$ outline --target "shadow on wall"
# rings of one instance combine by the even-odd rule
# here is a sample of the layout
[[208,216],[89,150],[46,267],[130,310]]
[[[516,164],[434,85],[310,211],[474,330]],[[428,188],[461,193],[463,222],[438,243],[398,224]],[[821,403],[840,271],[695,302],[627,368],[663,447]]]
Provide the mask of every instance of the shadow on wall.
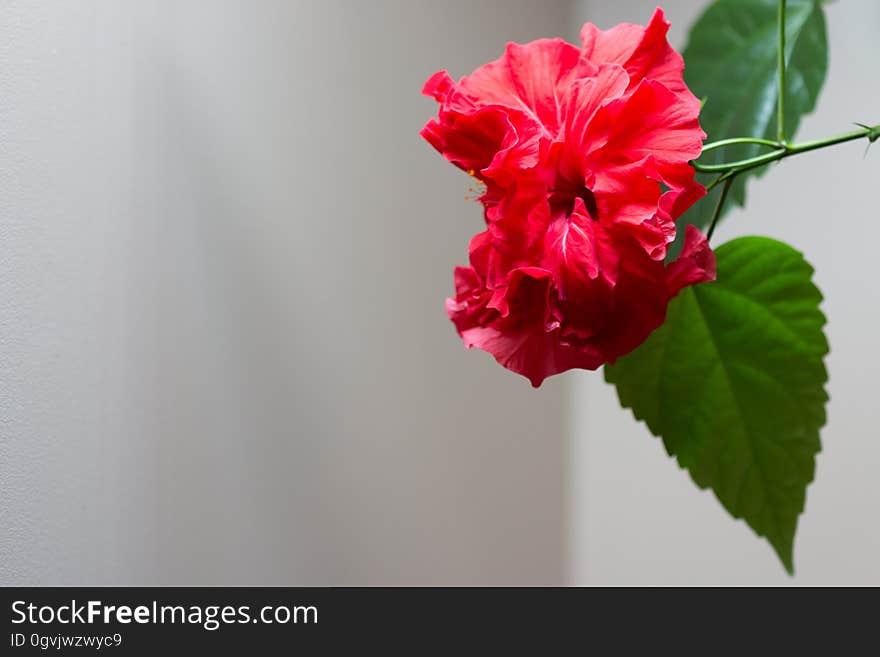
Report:
[[[67,298],[93,298],[96,310],[62,331],[63,316],[23,312],[3,330],[14,335],[39,319],[58,352],[49,355],[38,343],[11,343],[17,354],[4,359],[11,383],[3,388],[4,452],[11,469],[0,550],[4,583],[281,584],[560,583],[562,578],[563,383],[553,379],[538,392],[479,352],[465,352],[444,315],[443,300],[452,291],[452,267],[465,261],[467,241],[482,226],[480,208],[462,200],[468,180],[443,162],[416,134],[435,107],[418,93],[425,78],[440,67],[460,76],[501,53],[504,42],[563,33],[568,4],[547,7],[531,2],[433,3],[191,2],[136,4],[101,2],[77,8],[7,6],[18,21],[0,21],[0,42],[9,43],[12,80],[31,76],[33,90],[2,100],[21,130],[40,135],[56,117],[28,112],[61,92],[83,141],[44,142],[18,174],[38,187],[47,168],[68,180],[82,166],[95,184],[87,204],[72,183],[49,209],[15,194],[2,208],[4,222],[25,216],[42,230],[9,232],[13,252],[36,253],[48,233],[59,267],[25,269],[3,259],[2,279],[15,278],[17,299],[38,298],[47,308]],[[59,386],[17,383],[25,362],[55,370]],[[72,254],[86,250],[103,254],[99,264],[84,263]],[[64,457],[53,471],[40,462],[63,446]],[[45,47],[47,39],[63,52],[63,69]],[[2,157],[13,159],[29,147],[25,139]]]

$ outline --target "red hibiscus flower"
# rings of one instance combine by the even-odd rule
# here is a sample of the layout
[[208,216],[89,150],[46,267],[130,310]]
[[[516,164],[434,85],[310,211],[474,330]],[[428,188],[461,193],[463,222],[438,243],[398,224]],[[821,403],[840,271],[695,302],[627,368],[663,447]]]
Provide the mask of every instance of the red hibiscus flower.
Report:
[[428,79],[423,92],[439,102],[438,116],[427,123],[421,133],[445,157],[484,184],[485,231],[474,236],[469,247],[470,266],[455,269],[456,297],[447,300],[447,311],[466,345],[490,352],[504,366],[527,377],[537,387],[546,377],[573,368],[595,369],[631,351],[664,321],[668,302],[682,287],[715,278],[715,262],[704,236],[694,227],[687,228],[684,248],[676,261],[664,266],[667,246],[675,237],[675,220],[705,193],[688,162],[699,156],[705,136],[698,122],[700,103],[682,82],[683,60],[667,43],[668,24],[659,8],[647,27],[625,24],[604,32],[587,23],[581,31],[581,49],[558,39],[543,39],[523,45],[509,43],[503,56],[456,82],[443,70]]

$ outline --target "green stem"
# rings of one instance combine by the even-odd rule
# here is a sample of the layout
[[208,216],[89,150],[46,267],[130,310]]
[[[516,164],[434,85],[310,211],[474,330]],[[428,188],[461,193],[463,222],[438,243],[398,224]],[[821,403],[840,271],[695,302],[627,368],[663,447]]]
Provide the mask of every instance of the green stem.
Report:
[[697,171],[706,173],[717,172],[725,172],[753,165],[758,166],[780,159],[786,155],[788,149],[779,149],[775,151],[750,158],[742,160],[714,165],[704,165],[694,162],[692,164]]
[[778,57],[777,62],[778,84],[777,125],[777,139],[780,144],[786,144],[784,119],[785,103],[785,31],[786,0],[779,0],[778,5]]
[[756,144],[776,148],[780,148],[780,143],[771,140],[765,139],[746,137],[740,137],[736,138],[730,138],[712,142],[703,146],[702,153],[706,153],[716,149],[732,145],[749,144]]
[[[726,175],[732,173],[738,174],[791,156],[827,147],[846,142],[866,138],[872,141],[876,140],[880,131],[880,125],[863,127],[859,130],[824,139],[805,142],[798,144],[786,144],[774,151],[750,158],[733,162],[710,165],[703,165],[696,162],[691,163],[697,171],[707,173],[718,172]],[[721,182],[726,179],[724,175],[717,182]]]
[[706,186],[707,194],[713,190],[717,185],[723,182],[727,179],[725,174],[721,174],[715,179]]
[[711,241],[717,222],[720,217],[728,195],[729,190],[735,177],[734,175],[726,179],[716,206],[710,226],[707,233],[707,242]]

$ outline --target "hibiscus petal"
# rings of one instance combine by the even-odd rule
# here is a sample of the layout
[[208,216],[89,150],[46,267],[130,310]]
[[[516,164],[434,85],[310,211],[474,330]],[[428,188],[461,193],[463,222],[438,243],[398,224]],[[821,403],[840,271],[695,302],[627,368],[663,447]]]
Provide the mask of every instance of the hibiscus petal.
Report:
[[608,327],[608,309],[612,302],[620,263],[619,253],[612,238],[601,223],[590,218],[582,201],[578,199],[570,216],[557,218],[548,232],[543,265],[553,273],[556,289],[555,314],[562,325],[562,336],[574,344],[585,345],[587,341],[605,332]]
[[662,9],[657,8],[647,27],[624,23],[606,31],[599,30],[594,24],[586,23],[581,30],[582,53],[595,64],[615,63],[624,67],[632,80],[632,86],[636,85],[643,79],[650,79],[661,83],[674,93],[693,98],[683,81],[684,59],[668,44],[667,35],[670,24],[665,18]]
[[455,82],[445,70],[441,70],[432,75],[425,83],[422,90],[422,94],[426,96],[432,97],[440,103],[445,103],[449,102],[450,94],[454,93],[457,86]]
[[547,331],[550,324],[550,295],[553,283],[551,271],[537,267],[521,267],[510,272],[507,286],[497,289],[488,305],[499,311],[501,317],[506,319],[505,325],[509,329]]
[[645,33],[645,26],[628,23],[621,23],[608,30],[602,30],[592,23],[585,23],[582,28],[580,34],[583,55],[595,64],[613,63],[625,66],[630,58],[638,47]]
[[490,166],[500,151],[505,150],[505,145],[511,142],[510,134],[513,129],[505,112],[494,108],[485,108],[468,114],[453,112],[442,112],[441,120],[433,119],[427,122],[420,133],[433,147],[444,155],[449,161],[465,170],[479,171]]
[[598,276],[600,266],[597,248],[598,238],[596,232],[597,222],[591,219],[582,200],[576,199],[574,210],[568,217],[558,217],[547,233],[545,266],[555,273],[558,283],[560,297],[564,299],[569,296],[569,287],[574,288],[571,292],[587,284]]
[[590,164],[598,177],[610,167],[630,165],[651,156],[661,174],[670,166],[679,166],[699,156],[702,150],[702,142],[705,137],[698,120],[699,106],[680,102],[678,97],[661,84],[651,80],[643,80],[631,94],[606,105],[599,110],[590,126],[589,142],[594,150],[590,155]]
[[686,183],[681,179],[674,183],[664,180],[669,185],[675,185],[661,196],[659,207],[661,211],[665,212],[672,220],[676,220],[680,217],[697,201],[707,194],[705,187],[694,180],[694,169],[687,163],[680,168],[689,171],[689,179]]
[[606,329],[591,341],[613,364],[617,358],[630,352],[642,343],[665,319],[669,295],[667,290],[663,263],[649,257],[635,240],[628,238],[618,238],[613,246],[621,259],[612,298],[605,308],[606,315]]
[[462,332],[461,337],[468,348],[476,347],[493,355],[498,363],[504,367],[529,379],[533,387],[539,387],[547,377],[575,368],[595,370],[605,362],[603,355],[593,348],[575,348],[561,343],[558,329],[547,333],[508,332],[489,326],[487,327],[475,327]]
[[[493,245],[506,267],[501,273],[502,277],[514,268],[535,262],[539,259],[544,238],[550,218],[550,208],[547,198],[547,184],[538,177],[532,176],[522,176],[513,182],[500,199],[486,210],[486,220]],[[488,277],[490,287],[498,284],[498,278]]]
[[572,143],[582,143],[588,125],[599,108],[622,96],[629,83],[629,77],[624,69],[617,65],[611,64],[603,64],[598,69],[595,76],[582,79],[574,82],[568,96],[568,102],[565,108],[565,125],[564,140],[567,144]]
[[479,68],[461,80],[459,87],[462,93],[482,104],[497,104],[524,112],[542,126],[545,136],[554,138],[558,135],[562,122],[567,92],[573,80],[594,74],[597,68],[581,57],[580,49],[560,39],[540,39],[524,45],[509,43],[502,57]]
[[618,168],[596,179],[593,189],[600,220],[605,226],[623,231],[636,239],[652,259],[661,260],[665,257],[667,245],[675,239],[675,224],[668,214],[657,209],[661,199],[662,189],[656,177],[651,177],[651,169],[644,161]]
[[468,348],[477,347],[492,354],[501,365],[528,378],[534,387],[538,387],[546,377],[574,368],[597,369],[605,360],[599,351],[589,346],[572,347],[560,341],[559,324],[551,315],[551,296],[553,288],[553,276],[548,270],[531,267],[512,271],[507,289],[496,291],[488,305],[497,307],[498,315],[490,322],[480,322],[458,331]]
[[459,334],[471,328],[489,323],[497,317],[497,311],[488,308],[487,303],[492,294],[483,287],[481,277],[472,267],[456,267],[454,273],[456,297],[446,299],[446,307],[447,315],[454,324]]
[[595,76],[579,80],[573,83],[564,112],[565,120],[558,165],[561,177],[574,181],[584,181],[586,174],[584,163],[584,154],[590,151],[590,135],[589,126],[599,108],[621,97],[629,84],[629,77],[622,67],[611,64],[604,64],[599,67]]
[[686,229],[684,246],[678,258],[666,268],[666,284],[670,297],[674,296],[684,287],[695,284],[714,280],[716,276],[716,262],[714,253],[709,246],[707,238],[694,225],[689,225]]

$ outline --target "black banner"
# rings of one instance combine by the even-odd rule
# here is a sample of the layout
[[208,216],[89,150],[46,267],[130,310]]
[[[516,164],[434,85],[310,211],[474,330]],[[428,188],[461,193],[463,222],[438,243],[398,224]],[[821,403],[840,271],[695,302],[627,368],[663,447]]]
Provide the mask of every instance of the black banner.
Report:
[[[805,638],[814,646],[820,627],[831,631],[829,610],[812,591],[801,589],[695,589],[397,588],[7,588],[2,591],[5,634],[0,654],[156,654],[164,652],[223,650],[222,654],[259,654],[263,651],[319,650],[322,655],[335,648],[381,649],[395,653],[414,654],[441,647],[467,655],[475,647],[529,649],[539,654],[582,652],[601,654],[633,654],[665,648],[709,648],[714,645],[788,649]],[[873,625],[873,605],[849,605],[846,639],[853,640],[859,629],[867,633]]]

